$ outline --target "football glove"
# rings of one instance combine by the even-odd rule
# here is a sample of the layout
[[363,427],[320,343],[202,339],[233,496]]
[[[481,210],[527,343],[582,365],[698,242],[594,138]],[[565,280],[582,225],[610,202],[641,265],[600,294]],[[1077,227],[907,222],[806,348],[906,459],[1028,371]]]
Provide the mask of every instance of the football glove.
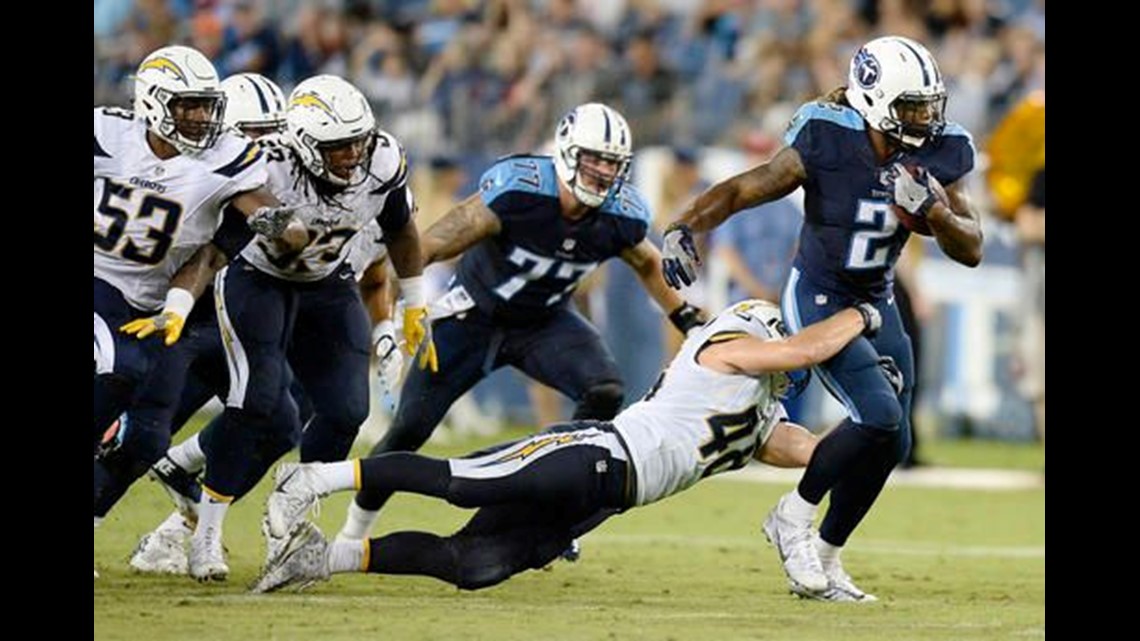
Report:
[[861,302],[853,308],[861,314],[864,324],[863,336],[874,337],[878,332],[882,324],[882,318],[880,313],[874,305],[868,302]]
[[428,319],[426,305],[417,307],[406,307],[404,311],[403,331],[405,340],[405,350],[410,355],[416,354],[417,350],[421,350],[417,365],[422,369],[430,368],[433,373],[438,371],[438,360],[435,346],[432,337],[430,320]]
[[922,167],[916,167],[914,175],[903,164],[895,162],[884,173],[883,180],[888,192],[890,201],[912,215],[925,218],[933,204],[937,201],[937,197],[929,185],[929,175],[926,169]]
[[136,319],[123,325],[119,329],[126,334],[133,335],[140,339],[144,339],[153,334],[161,332],[164,337],[164,344],[169,347],[179,340],[185,325],[185,321],[193,307],[195,301],[193,295],[189,291],[178,288],[170,288],[163,311],[156,315],[149,317]]
[[404,361],[403,355],[399,349],[396,339],[394,325],[391,320],[385,320],[376,325],[373,331],[373,341],[374,351],[378,359],[377,373],[381,383],[390,398],[394,398],[397,392]]
[[905,382],[903,374],[892,357],[888,356],[881,356],[877,362],[887,380],[895,391],[896,395],[900,395],[903,391]]
[[663,273],[666,283],[675,289],[690,285],[697,280],[697,269],[702,263],[691,230],[688,225],[680,223],[673,223],[665,231],[662,250],[663,260]]

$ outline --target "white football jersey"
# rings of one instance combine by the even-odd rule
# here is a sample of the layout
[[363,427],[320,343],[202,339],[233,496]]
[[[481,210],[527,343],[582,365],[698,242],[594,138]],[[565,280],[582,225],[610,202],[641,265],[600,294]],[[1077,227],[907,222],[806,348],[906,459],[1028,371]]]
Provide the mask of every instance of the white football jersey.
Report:
[[652,503],[686,489],[704,477],[746,465],[777,423],[786,417],[778,398],[784,374],[767,374],[757,377],[720,373],[699,365],[696,359],[703,347],[747,334],[767,340],[779,335],[765,324],[765,319],[750,313],[752,302],[743,302],[728,308],[704,326],[693,331],[683,344],[679,352],[646,397],[620,413],[612,421],[629,449],[636,477],[637,505]]
[[352,266],[358,280],[362,278],[364,273],[372,263],[384,260],[387,255],[387,247],[383,240],[383,231],[376,221],[370,221],[349,243],[347,262]]
[[[377,142],[371,161],[370,176],[361,184],[348,187],[324,199],[319,197],[300,159],[288,148],[275,141],[264,142],[269,166],[269,190],[281,201],[290,205],[312,204],[317,206],[316,213],[302,212],[302,221],[317,237],[299,253],[282,253],[270,240],[259,236],[243,250],[242,257],[262,271],[286,280],[309,282],[320,280],[332,273],[348,258],[355,236],[382,212],[390,194],[406,184],[407,172],[406,159],[402,148],[391,135],[378,131]],[[408,190],[408,209],[414,210]]]
[[146,139],[146,123],[131,112],[115,108],[94,109],[94,275],[118,289],[132,306],[144,310],[158,310],[163,304],[172,277],[198,248],[210,241],[220,224],[222,207],[232,196],[261,187],[266,182],[266,165],[258,144],[229,130],[221,135],[213,147],[193,156],[182,154],[163,161],[154,155]]

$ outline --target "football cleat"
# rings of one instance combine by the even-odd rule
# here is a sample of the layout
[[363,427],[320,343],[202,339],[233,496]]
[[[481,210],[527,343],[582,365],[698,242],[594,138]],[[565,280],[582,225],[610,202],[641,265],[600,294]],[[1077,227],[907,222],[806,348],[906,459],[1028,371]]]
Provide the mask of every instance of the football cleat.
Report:
[[303,520],[310,509],[315,508],[322,495],[315,487],[309,477],[312,473],[307,465],[295,463],[283,463],[278,466],[275,476],[274,487],[267,502],[265,530],[270,538],[285,538],[297,523]]
[[328,554],[329,546],[322,532],[310,522],[302,521],[293,528],[281,553],[274,561],[267,566],[251,590],[255,593],[268,593],[293,585],[298,585],[299,591],[319,581],[326,581],[329,577]]
[[782,497],[763,522],[763,532],[770,543],[776,547],[794,592],[795,586],[811,592],[819,592],[827,589],[830,583],[824,571],[816,549],[813,543],[813,533],[810,523],[797,523],[795,519],[786,514],[785,505],[786,497]]
[[143,536],[132,555],[129,564],[132,569],[141,573],[183,575],[189,572],[189,563],[186,548],[188,534],[187,530],[164,529],[160,528]]
[[220,534],[215,528],[207,528],[205,532],[200,535],[196,532],[190,539],[190,551],[188,561],[189,575],[200,582],[213,581],[224,581],[228,578],[229,570],[226,560]]

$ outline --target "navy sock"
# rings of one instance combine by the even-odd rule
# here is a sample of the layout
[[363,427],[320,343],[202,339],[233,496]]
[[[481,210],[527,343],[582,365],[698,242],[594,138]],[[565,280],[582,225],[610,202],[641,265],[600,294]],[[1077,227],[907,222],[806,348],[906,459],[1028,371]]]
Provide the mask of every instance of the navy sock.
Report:
[[857,463],[851,474],[840,479],[831,490],[829,507],[820,527],[820,537],[832,545],[843,546],[848,538],[868,512],[880,493],[886,481],[899,459],[899,447],[896,439],[889,439],[864,454],[863,459]]
[[890,438],[890,433],[861,425],[846,419],[818,443],[803,477],[798,486],[800,495],[809,502],[818,505],[826,493],[830,490],[862,460],[865,454],[873,450]]
[[361,460],[361,482],[362,490],[384,492],[388,494],[395,491],[406,491],[424,495],[447,499],[451,476],[450,469],[446,461],[408,452],[391,452],[383,455]]

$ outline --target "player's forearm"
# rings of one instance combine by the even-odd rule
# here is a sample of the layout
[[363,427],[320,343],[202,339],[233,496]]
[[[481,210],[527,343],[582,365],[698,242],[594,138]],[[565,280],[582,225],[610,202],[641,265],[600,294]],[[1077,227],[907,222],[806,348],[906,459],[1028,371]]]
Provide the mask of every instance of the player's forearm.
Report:
[[484,205],[479,194],[475,194],[456,206],[425,231],[422,238],[425,265],[448,260],[459,255],[478,242],[499,231],[498,220]]
[[383,321],[392,319],[392,282],[387,273],[387,266],[383,261],[369,267],[360,283],[361,295],[373,326]]
[[820,364],[830,359],[866,330],[866,326],[863,316],[853,308],[847,308],[822,321],[809,325],[788,339],[787,343],[797,348],[803,361],[797,367],[787,369],[796,369]]
[[730,215],[739,209],[743,208],[739,201],[739,191],[735,178],[718,183],[701,194],[696,199],[682,214],[675,223],[688,225],[694,232],[701,232],[710,230],[715,228],[725,221]]
[[385,242],[388,248],[389,256],[393,266],[398,276],[403,279],[422,275],[425,264],[421,247],[419,234],[413,219],[409,219],[403,227],[396,231],[392,232],[385,230]]
[[679,295],[678,291],[668,286],[665,282],[661,265],[661,259],[649,260],[635,266],[631,266],[646,291],[664,313],[668,314],[684,304],[685,300]]
[[189,291],[196,301],[199,298],[207,286],[211,284],[215,275],[228,262],[225,254],[218,248],[211,243],[207,243],[198,249],[191,257],[178,271],[171,280],[171,288],[177,288]]
[[973,268],[981,262],[983,254],[983,236],[978,215],[970,208],[961,213],[954,212],[951,208],[942,203],[935,203],[928,215],[929,225],[941,250],[949,257],[959,263]]

